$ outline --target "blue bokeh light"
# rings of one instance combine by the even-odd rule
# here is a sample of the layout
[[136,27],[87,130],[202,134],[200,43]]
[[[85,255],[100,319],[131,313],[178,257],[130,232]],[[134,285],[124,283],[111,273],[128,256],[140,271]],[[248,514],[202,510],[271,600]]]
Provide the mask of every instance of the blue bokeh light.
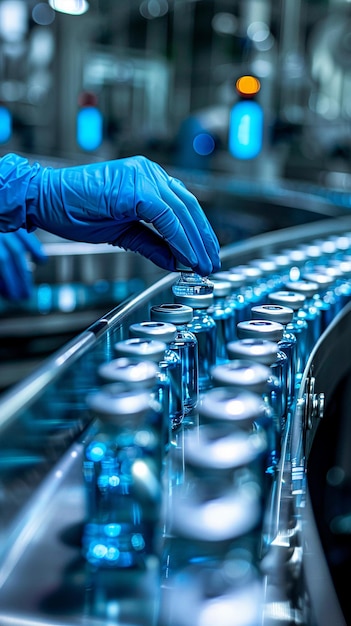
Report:
[[77,142],[80,147],[81,148],[86,151],[92,151],[97,149],[101,145],[103,138],[103,120],[101,112],[96,107],[88,106],[79,110],[77,116]]
[[106,450],[107,449],[105,444],[101,442],[98,442],[94,441],[88,446],[87,451],[87,458],[92,461],[95,462],[101,461],[104,456],[105,456]]
[[198,154],[202,156],[206,156],[214,152],[215,146],[215,142],[213,138],[210,134],[205,132],[201,132],[194,137],[193,141],[193,145],[194,151]]
[[6,143],[11,138],[12,132],[12,118],[11,114],[8,109],[4,106],[0,106],[0,143]]
[[262,108],[257,102],[250,100],[244,100],[235,104],[232,109],[230,114],[229,133],[229,151],[231,155],[238,159],[243,160],[255,158],[262,151],[263,135],[263,112]]

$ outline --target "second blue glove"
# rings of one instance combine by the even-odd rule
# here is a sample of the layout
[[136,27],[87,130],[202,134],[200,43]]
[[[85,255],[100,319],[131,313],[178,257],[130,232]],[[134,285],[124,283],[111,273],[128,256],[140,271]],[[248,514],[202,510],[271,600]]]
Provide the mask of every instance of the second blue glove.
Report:
[[21,229],[17,231],[6,233],[0,233],[0,294],[7,299],[12,300],[19,300],[27,298],[32,294],[33,282],[32,271],[28,262],[30,258],[38,262],[42,262],[47,258],[40,242],[34,234],[28,234],[25,230]]

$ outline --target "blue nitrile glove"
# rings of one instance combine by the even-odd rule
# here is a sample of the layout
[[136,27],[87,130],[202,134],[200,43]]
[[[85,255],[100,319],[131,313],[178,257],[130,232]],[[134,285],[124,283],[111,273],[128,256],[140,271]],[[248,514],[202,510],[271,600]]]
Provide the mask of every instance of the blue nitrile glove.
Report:
[[47,258],[40,242],[34,234],[29,234],[25,230],[21,229],[14,232],[0,233],[0,295],[11,300],[18,300],[30,297],[33,285],[32,272],[28,263],[28,254],[34,261],[41,262]]
[[109,243],[140,253],[164,269],[174,271],[178,260],[202,275],[207,275],[219,269],[219,244],[211,226],[194,195],[177,179],[171,177],[157,164],[140,155],[117,160],[59,169],[44,168],[37,164],[32,167],[31,178],[26,195],[26,225],[29,230],[37,227],[71,240],[98,243]]

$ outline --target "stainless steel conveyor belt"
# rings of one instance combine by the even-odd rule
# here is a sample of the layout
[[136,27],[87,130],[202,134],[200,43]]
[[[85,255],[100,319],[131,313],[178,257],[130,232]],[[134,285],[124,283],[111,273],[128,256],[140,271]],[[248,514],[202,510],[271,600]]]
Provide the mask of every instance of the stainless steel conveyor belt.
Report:
[[[90,626],[150,624],[158,603],[158,572],[151,569],[142,580],[132,573],[90,573],[81,557],[80,540],[85,508],[81,466],[84,443],[94,427],[85,404],[86,393],[100,386],[96,368],[102,361],[113,358],[113,343],[127,337],[129,325],[148,318],[149,306],[171,299],[171,287],[178,275],[169,274],[137,296],[110,311],[50,357],[31,375],[2,395],[0,399],[0,626]],[[321,415],[318,411],[323,393],[325,414],[333,402],[338,382],[350,373],[349,350],[351,332],[350,309],[346,306],[312,351],[304,375],[294,411],[284,433],[283,451],[271,514],[276,530],[274,541],[277,551],[273,561],[273,571],[267,575],[267,602],[263,608],[262,624],[303,624],[307,626],[341,626],[346,623],[319,535],[308,489],[308,459],[318,432]],[[351,217],[327,219],[264,234],[222,249],[222,262],[225,269],[311,241],[351,232]],[[269,589],[278,585],[282,600],[273,606],[269,601]],[[126,576],[135,576],[133,598],[126,593]],[[277,582],[274,567],[283,567],[284,576]]]

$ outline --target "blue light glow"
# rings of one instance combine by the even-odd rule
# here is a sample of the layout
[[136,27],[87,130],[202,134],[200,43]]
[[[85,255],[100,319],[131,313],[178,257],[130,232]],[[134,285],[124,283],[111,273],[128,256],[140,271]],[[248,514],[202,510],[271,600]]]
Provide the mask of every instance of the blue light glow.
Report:
[[52,298],[53,294],[52,293],[52,289],[50,285],[43,283],[38,286],[37,295],[37,302],[38,310],[43,314],[49,313],[53,305]]
[[230,114],[229,133],[229,150],[233,157],[243,160],[255,158],[260,152],[262,148],[263,136],[263,111],[260,105],[256,102],[251,100],[237,102],[233,107]]
[[12,117],[8,109],[4,106],[0,106],[0,143],[6,143],[10,139],[12,132]]
[[89,460],[96,462],[101,461],[101,460],[104,456],[106,452],[106,445],[102,443],[98,442],[93,442],[88,446],[87,450],[86,455]]
[[104,527],[104,534],[109,537],[118,537],[121,533],[121,525],[116,523],[109,523],[111,524],[106,524]]
[[96,150],[101,145],[103,137],[103,120],[101,112],[95,107],[87,106],[78,111],[77,118],[77,144],[84,150],[89,151]]
[[203,132],[196,135],[193,141],[193,147],[196,153],[202,156],[206,156],[210,154],[214,151],[215,146],[215,142],[212,136],[208,133]]

